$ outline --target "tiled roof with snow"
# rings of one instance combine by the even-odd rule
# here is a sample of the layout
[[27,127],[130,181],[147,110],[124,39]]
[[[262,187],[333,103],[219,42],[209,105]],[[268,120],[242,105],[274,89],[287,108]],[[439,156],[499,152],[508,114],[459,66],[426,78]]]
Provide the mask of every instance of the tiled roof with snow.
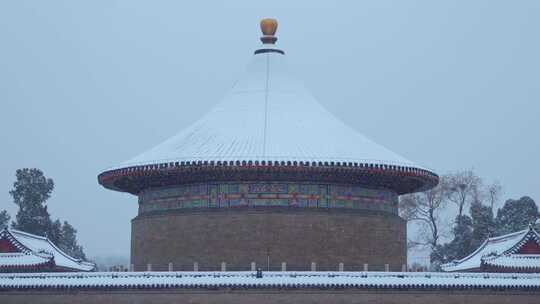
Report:
[[17,252],[15,253],[0,253],[0,268],[5,267],[11,267],[32,266],[36,266],[48,263],[52,260],[52,255],[37,254]]
[[[345,124],[322,106],[300,83],[290,76],[284,55],[278,52],[267,52],[254,55],[245,75],[236,83],[222,101],[203,117],[177,134],[151,149],[111,169],[176,162],[216,161],[268,161],[345,162],[394,165],[424,169],[405,158],[374,142]],[[359,112],[360,117],[374,114]],[[187,101],[186,106],[197,101]],[[274,46],[264,45],[268,49]]]
[[[492,257],[501,257],[501,261],[510,262],[509,257],[516,255],[511,255],[519,246],[524,244],[531,237],[539,239],[538,233],[533,229],[527,229],[504,235],[496,237],[489,238],[477,249],[469,255],[461,259],[445,264],[441,265],[442,271],[455,272],[472,270],[476,270],[480,269],[483,260]],[[524,259],[520,262],[516,258],[515,263],[524,263]],[[502,257],[505,253],[507,257]]]
[[0,274],[0,290],[17,289],[96,289],[105,288],[109,289],[142,288],[154,289],[173,288],[319,288],[379,288],[398,289],[402,288],[413,289],[475,289],[512,288],[540,289],[540,275],[532,274],[487,274],[465,273],[418,273],[396,272],[263,272],[262,277],[258,279],[254,272],[109,272],[105,273],[52,273],[30,274]]
[[40,264],[44,263],[45,260],[53,259],[56,266],[67,269],[79,271],[91,271],[95,268],[95,264],[83,261],[72,257],[64,252],[51,242],[48,238],[13,229],[8,229],[6,228],[0,232],[0,237],[5,238],[12,241],[19,250],[21,250],[20,254],[8,253],[0,254],[0,265],[4,266],[15,265],[37,265],[31,263],[42,261]]
[[533,268],[540,269],[540,254],[504,254],[499,256],[486,257],[483,259],[483,263],[490,266],[508,268],[518,268],[529,269]]

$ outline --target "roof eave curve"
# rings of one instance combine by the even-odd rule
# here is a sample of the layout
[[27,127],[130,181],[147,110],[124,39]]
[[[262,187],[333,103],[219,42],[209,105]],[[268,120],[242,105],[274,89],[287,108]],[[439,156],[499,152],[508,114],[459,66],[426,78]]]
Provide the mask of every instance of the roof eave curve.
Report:
[[427,190],[437,185],[439,180],[438,175],[428,170],[419,168],[391,165],[345,162],[305,162],[289,161],[285,162],[247,161],[226,162],[200,161],[191,163],[179,162],[130,167],[110,170],[102,173],[98,176],[98,182],[108,189],[136,194],[148,188],[171,186],[183,184],[207,182],[258,181],[294,181],[318,183],[329,183],[360,184],[368,187],[389,189],[401,194]]

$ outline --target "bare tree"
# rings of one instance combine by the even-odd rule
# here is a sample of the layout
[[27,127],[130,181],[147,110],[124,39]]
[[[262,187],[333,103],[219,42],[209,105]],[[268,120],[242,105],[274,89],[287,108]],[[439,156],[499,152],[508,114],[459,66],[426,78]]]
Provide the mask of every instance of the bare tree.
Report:
[[480,202],[483,200],[482,183],[481,178],[474,173],[472,169],[461,171],[450,174],[447,177],[447,192],[446,190],[447,199],[458,207],[458,212],[457,216],[460,217],[463,215],[465,208],[475,200],[479,200]]
[[[471,249],[465,246],[472,239],[478,243],[482,241],[494,231],[493,209],[498,201],[502,190],[501,184],[496,183],[485,185],[480,177],[471,170],[465,170],[451,173],[440,177],[440,181],[438,186],[425,192],[405,195],[400,198],[400,215],[410,223],[414,223],[417,234],[406,243],[409,250],[419,246],[419,249],[429,249],[431,253],[430,257],[432,266],[444,261],[447,257],[454,255],[461,255]],[[458,208],[446,208],[454,204]],[[471,215],[467,213],[471,205]],[[455,223],[449,222],[455,218]],[[469,223],[464,227],[462,223]],[[468,230],[470,235],[465,234]]]
[[424,192],[405,195],[400,198],[400,214],[405,220],[418,223],[422,233],[418,239],[409,241],[409,247],[419,246],[427,246],[432,250],[437,246],[441,237],[441,213],[445,207],[447,194],[447,177],[442,176],[438,186],[434,188]]
[[502,186],[498,181],[495,181],[495,182],[487,186],[487,190],[488,198],[489,205],[492,211],[494,211],[495,204],[498,202],[503,191]]

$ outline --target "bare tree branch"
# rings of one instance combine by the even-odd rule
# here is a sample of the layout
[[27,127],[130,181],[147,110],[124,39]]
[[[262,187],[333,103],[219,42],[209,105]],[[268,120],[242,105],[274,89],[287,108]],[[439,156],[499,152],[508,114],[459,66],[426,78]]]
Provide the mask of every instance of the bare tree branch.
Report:
[[470,170],[456,172],[448,175],[448,184],[447,199],[458,207],[458,217],[462,216],[466,207],[471,204],[474,198],[479,199],[481,198],[481,194],[480,190],[482,186],[482,180],[474,173],[472,169],[468,169]]
[[440,218],[439,213],[441,213],[446,203],[447,191],[447,177],[440,177],[440,182],[438,186],[425,192],[406,195],[402,196],[400,200],[400,215],[409,222],[417,222],[420,226],[421,234],[418,239],[410,241],[411,246],[429,246],[431,250],[436,247],[441,237]]

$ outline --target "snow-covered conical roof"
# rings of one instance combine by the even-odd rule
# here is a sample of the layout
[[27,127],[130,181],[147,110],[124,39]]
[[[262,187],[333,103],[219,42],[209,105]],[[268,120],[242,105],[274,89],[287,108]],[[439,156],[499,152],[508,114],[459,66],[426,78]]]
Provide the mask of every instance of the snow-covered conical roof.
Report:
[[189,163],[204,162],[272,162],[343,163],[399,166],[408,168],[425,169],[367,138],[338,119],[313,98],[303,85],[291,76],[288,70],[285,53],[275,47],[274,43],[277,39],[273,35],[278,24],[272,20],[262,20],[261,25],[264,34],[262,47],[255,52],[245,74],[236,83],[230,91],[209,113],[179,133],[151,149],[119,165],[115,169],[181,162]]
[[329,112],[297,81],[289,76],[285,55],[273,50],[254,55],[245,75],[237,82],[223,100],[202,118],[166,141],[122,164],[121,167],[134,165],[151,164],[175,161],[197,161],[201,160],[226,161],[235,160],[300,161],[338,161],[389,164],[416,166],[412,162],[376,143],[346,125]]

